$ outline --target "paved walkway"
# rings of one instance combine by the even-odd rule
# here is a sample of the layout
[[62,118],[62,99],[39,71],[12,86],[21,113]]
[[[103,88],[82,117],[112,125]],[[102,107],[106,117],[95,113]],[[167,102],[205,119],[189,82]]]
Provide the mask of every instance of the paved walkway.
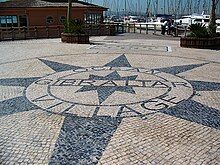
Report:
[[196,165],[204,164],[217,165],[220,161],[220,52],[213,50],[181,49],[177,40],[169,40],[138,35],[127,34],[122,36],[110,37],[91,37],[92,45],[74,45],[61,43],[59,39],[38,40],[5,42],[0,42],[0,164],[5,165],[11,164],[62,165],[149,165],[189,164]]

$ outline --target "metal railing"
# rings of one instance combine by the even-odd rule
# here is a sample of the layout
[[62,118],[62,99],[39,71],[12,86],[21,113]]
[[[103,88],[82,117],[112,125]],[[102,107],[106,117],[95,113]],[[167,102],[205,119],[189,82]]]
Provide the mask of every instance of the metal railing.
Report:
[[[157,24],[147,23],[126,23],[128,24],[122,23],[114,23],[113,25],[117,26],[116,27],[116,33],[133,33],[148,34],[150,33],[154,35],[162,33],[161,32],[161,25]],[[172,32],[175,33],[172,35],[179,36],[187,36],[185,35],[189,32],[188,31],[187,27],[180,26],[176,26],[174,29],[176,30]]]
[[1,27],[0,30],[0,41],[7,40],[29,39],[50,38],[53,38],[60,37],[60,35],[63,30],[63,26],[48,26],[50,27],[44,26],[37,26],[35,27],[15,27],[7,28]]
[[[57,38],[61,37],[61,34],[64,30],[64,26],[36,26],[34,27],[0,27],[0,41],[9,40],[33,39],[48,38]],[[150,31],[153,34],[159,34],[161,30],[161,27],[157,25],[149,24],[143,24],[145,23],[140,24],[130,23],[131,24],[116,23],[113,23],[109,24],[101,24],[97,25],[91,24],[87,24],[84,29],[85,33],[91,36],[105,36],[114,35],[120,33],[134,33],[149,34]],[[176,28],[176,32],[175,34],[176,36],[181,35],[186,35],[187,31],[187,29],[180,28]]]
[[[31,39],[50,38],[57,38],[61,37],[61,34],[64,30],[64,26],[36,26],[34,27],[10,27],[12,28],[6,27],[0,27],[0,41],[9,40],[22,40]],[[93,25],[90,24],[86,25],[84,30],[86,34],[87,34],[91,36],[96,36],[111,35],[115,35],[115,26],[111,24],[107,25],[106,24],[94,25]]]

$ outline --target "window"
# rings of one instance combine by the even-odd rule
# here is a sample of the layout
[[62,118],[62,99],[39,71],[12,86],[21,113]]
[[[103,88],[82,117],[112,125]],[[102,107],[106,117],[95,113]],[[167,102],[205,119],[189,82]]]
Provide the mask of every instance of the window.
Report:
[[23,15],[19,16],[20,27],[27,27],[27,16],[26,15]]
[[65,16],[61,16],[60,18],[60,22],[63,23],[65,22],[66,18]]
[[195,19],[194,22],[202,22],[202,19]]
[[60,22],[63,24],[65,22],[66,18],[65,16],[61,16],[60,18]]
[[0,16],[0,27],[17,27],[18,25],[18,21],[17,16]]
[[53,23],[53,17],[49,16],[49,18],[48,16],[46,20],[47,24],[49,24]]
[[97,13],[89,13],[85,14],[84,18],[85,16],[84,20],[85,18],[85,23],[92,24],[97,24],[101,23],[101,17],[102,19],[101,14]]
[[1,26],[0,27],[6,27],[7,25],[5,16],[0,16],[0,22]]

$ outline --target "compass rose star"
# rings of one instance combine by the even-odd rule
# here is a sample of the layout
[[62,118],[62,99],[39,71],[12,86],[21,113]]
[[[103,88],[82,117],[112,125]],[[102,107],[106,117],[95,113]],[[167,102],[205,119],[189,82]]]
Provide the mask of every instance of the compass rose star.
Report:
[[115,71],[106,76],[104,76],[90,75],[88,80],[109,80],[102,85],[100,86],[84,86],[76,92],[83,92],[96,90],[98,94],[99,103],[101,104],[102,103],[111,95],[115,92],[117,91],[124,92],[128,93],[135,94],[135,92],[132,87],[126,86],[117,86],[114,82],[114,80],[136,80],[137,76],[138,75],[129,76],[125,77],[121,77],[118,73],[119,72]]
[[[59,135],[54,146],[53,152],[48,164],[80,164],[80,162],[85,162],[85,165],[91,163],[94,159],[98,162],[101,158],[113,135],[123,120],[123,117],[101,116],[97,115],[87,118],[74,115],[70,113],[65,113],[61,112],[63,122],[60,121],[56,127],[56,131],[51,132],[50,137],[57,137],[55,133],[59,133]],[[19,77],[9,78],[0,78],[0,96],[2,96],[0,100],[0,115],[1,121],[13,121],[13,123],[19,123],[15,126],[13,126],[13,131],[17,129],[21,135],[26,134],[26,132],[19,131],[21,127],[16,128],[17,125],[21,125],[23,128],[22,121],[30,116],[32,121],[36,118],[43,119],[43,115],[36,115],[33,111],[41,109],[44,110],[43,108],[37,106],[28,96],[26,92],[30,85],[42,77]],[[219,108],[211,107],[193,99],[194,95],[192,97],[179,103],[175,106],[166,109],[162,109],[160,113],[208,127],[213,128],[212,131],[216,129],[220,130],[220,113]],[[115,71],[106,76],[90,75],[88,80],[93,81],[101,81],[109,82],[100,87],[94,86],[84,86],[77,92],[83,92],[96,90],[97,91],[100,104],[116,91],[125,92],[133,94],[136,94],[132,87],[124,86],[125,87],[114,86],[114,81],[123,80],[136,80],[138,75],[133,75],[126,77],[119,76],[119,72]],[[169,66],[161,68],[156,67],[152,69],[160,72],[178,76],[185,76],[193,69],[204,70],[203,66],[210,65],[206,63],[189,64],[173,66]],[[195,92],[220,92],[220,82],[204,81],[199,81],[195,78],[191,79],[187,79],[192,86]],[[42,63],[53,70],[55,75],[67,71],[74,71],[78,69],[82,69],[85,67],[76,66],[46,59],[39,59]],[[120,55],[120,56],[104,65],[102,66],[115,68],[124,67],[132,67],[125,55]],[[59,119],[58,115],[53,116],[55,112],[51,111],[52,115],[48,115],[55,124],[55,119]],[[19,114],[25,111],[29,111],[24,118]],[[6,140],[18,135],[7,134],[9,138],[5,138]],[[34,152],[42,151],[42,149],[34,147]],[[43,133],[38,135],[43,135],[46,143],[47,143],[44,134],[46,129],[43,129]],[[5,136],[8,129],[3,129],[2,131]],[[60,106],[60,104],[54,104],[49,107]],[[45,127],[51,124],[48,120],[44,120],[48,123]],[[16,91],[11,96],[10,90]],[[48,111],[43,114],[47,115],[50,111]],[[52,139],[48,138],[48,140],[53,141]],[[45,102],[49,101],[45,98]],[[98,105],[95,109],[99,109]],[[9,91],[4,93],[7,89]],[[63,110],[63,105],[62,108],[58,108]],[[210,97],[214,99],[216,97]],[[195,127],[193,124],[193,130]]]

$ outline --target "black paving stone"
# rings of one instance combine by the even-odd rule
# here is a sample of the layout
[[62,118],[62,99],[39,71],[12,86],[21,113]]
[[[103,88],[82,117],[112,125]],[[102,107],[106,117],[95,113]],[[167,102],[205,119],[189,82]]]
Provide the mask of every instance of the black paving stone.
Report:
[[220,110],[209,107],[195,101],[192,100],[188,100],[181,103],[174,107],[172,107],[166,110],[162,111],[163,113],[179,118],[183,119],[210,127],[218,129],[220,129]]
[[0,85],[5,86],[18,86],[27,87],[35,81],[39,79],[41,77],[33,77],[29,78],[10,78],[0,79]]
[[121,118],[101,117],[89,118],[85,118],[73,116],[67,116],[64,122],[58,139],[55,146],[54,152],[52,156],[49,164],[52,165],[92,165],[97,164],[110,139],[113,135],[119,125],[121,121]]
[[116,67],[132,67],[130,63],[128,61],[125,55],[122,55],[117,58],[113,60],[105,65],[103,66]]
[[177,74],[188,71],[189,70],[191,70],[202,66],[207,64],[208,63],[205,63],[201,64],[196,64],[188,65],[176,66],[164,68],[162,68],[154,69],[162,72],[164,72],[175,75],[176,74]]
[[196,81],[189,81],[189,82],[192,86],[194,90],[199,91],[219,91],[220,89],[220,83],[212,82]]
[[18,97],[11,99],[10,99],[0,102],[0,116],[10,115],[16,113],[22,112],[24,111],[28,111],[36,109],[39,109],[39,107],[31,103],[25,96],[20,96],[22,97]]
[[82,67],[71,65],[60,63],[52,61],[41,59],[39,59],[39,60],[51,68],[55,71],[58,72],[70,70],[74,70],[81,69]]

